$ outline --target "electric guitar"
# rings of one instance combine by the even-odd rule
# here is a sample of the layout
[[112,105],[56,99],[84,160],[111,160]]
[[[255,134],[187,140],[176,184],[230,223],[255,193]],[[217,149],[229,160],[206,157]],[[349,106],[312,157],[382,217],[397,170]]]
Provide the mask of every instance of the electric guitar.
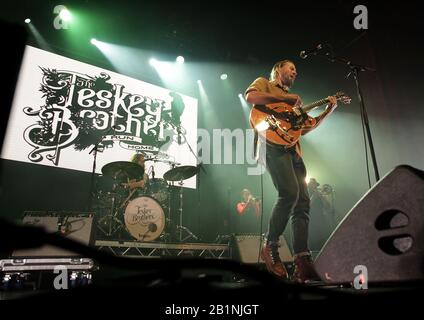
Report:
[[[295,145],[301,135],[303,130],[307,130],[313,128],[316,123],[316,119],[308,115],[307,113],[320,106],[330,102],[325,98],[300,107],[295,107],[289,104],[282,102],[274,103],[263,105],[255,105],[250,112],[250,124],[262,137],[266,138],[267,142],[271,144],[289,147]],[[334,96],[339,101],[345,104],[350,103],[350,98],[342,92],[337,92]]]

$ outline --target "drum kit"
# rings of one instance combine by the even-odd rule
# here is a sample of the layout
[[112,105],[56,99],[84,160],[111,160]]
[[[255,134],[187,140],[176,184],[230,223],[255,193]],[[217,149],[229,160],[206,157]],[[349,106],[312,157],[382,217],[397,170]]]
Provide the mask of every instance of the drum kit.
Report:
[[[199,167],[191,166],[178,166],[174,163],[166,162],[171,164],[172,168],[166,172],[162,178],[155,178],[153,173],[151,178],[144,172],[144,168],[135,162],[118,161],[109,163],[102,167],[102,175],[98,178],[95,210],[100,218],[97,225],[99,229],[105,236],[110,237],[123,232],[138,241],[146,242],[153,241],[159,238],[167,240],[171,236],[179,241],[185,241],[191,238],[199,240],[188,228],[183,226],[182,216],[183,210],[183,194],[182,189],[183,181],[196,175],[199,171]],[[143,187],[128,189],[129,181],[144,181]],[[178,222],[171,218],[171,212],[178,212],[179,216]],[[179,196],[179,201],[173,201],[175,191]],[[144,159],[148,161],[152,159]]]

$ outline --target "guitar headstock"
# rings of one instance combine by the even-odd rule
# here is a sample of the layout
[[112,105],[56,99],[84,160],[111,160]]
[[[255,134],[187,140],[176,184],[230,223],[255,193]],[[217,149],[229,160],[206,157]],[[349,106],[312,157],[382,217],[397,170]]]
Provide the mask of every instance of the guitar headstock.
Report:
[[345,94],[346,93],[340,91],[335,94],[334,95],[334,96],[337,100],[342,102],[344,104],[350,104],[351,100],[351,98]]

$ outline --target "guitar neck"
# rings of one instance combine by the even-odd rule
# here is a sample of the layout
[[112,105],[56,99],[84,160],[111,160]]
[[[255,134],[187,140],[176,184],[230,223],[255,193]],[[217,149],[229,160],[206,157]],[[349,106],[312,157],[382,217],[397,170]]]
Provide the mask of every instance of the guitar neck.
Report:
[[304,112],[306,113],[316,108],[329,102],[330,101],[326,98],[319,100],[309,104],[305,105],[301,107]]

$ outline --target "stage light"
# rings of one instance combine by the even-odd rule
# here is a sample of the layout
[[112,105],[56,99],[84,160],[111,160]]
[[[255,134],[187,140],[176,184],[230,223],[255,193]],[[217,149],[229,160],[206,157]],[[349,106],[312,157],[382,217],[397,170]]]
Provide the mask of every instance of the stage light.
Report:
[[209,105],[209,100],[206,92],[203,86],[203,83],[201,79],[197,80],[198,87],[200,95],[200,99],[204,105]]
[[225,74],[221,74],[220,78],[222,79],[220,80],[226,80],[228,77],[228,75],[224,73]]
[[65,21],[67,22],[71,20],[72,18],[72,16],[69,10],[67,9],[62,9],[59,14],[60,18]]
[[270,126],[268,122],[264,120],[260,122],[255,126],[255,129],[259,132],[261,132],[267,130]]
[[31,21],[31,19],[28,18],[23,21],[27,24],[29,24]]
[[150,58],[149,60],[149,64],[153,66],[155,66],[157,64],[157,60],[154,58]]
[[[245,99],[242,93],[239,93],[238,95],[241,106],[242,106],[243,112],[247,121],[248,122],[249,122],[250,116],[250,110],[251,108]],[[269,122],[268,124],[265,120],[264,122],[266,123],[260,124],[259,125],[260,132],[269,128]],[[258,129],[257,127],[256,129]]]
[[92,43],[90,44],[97,45],[98,41],[94,38],[91,38],[90,42]]
[[183,64],[185,60],[183,56],[179,56],[176,58],[176,62],[179,64]]

